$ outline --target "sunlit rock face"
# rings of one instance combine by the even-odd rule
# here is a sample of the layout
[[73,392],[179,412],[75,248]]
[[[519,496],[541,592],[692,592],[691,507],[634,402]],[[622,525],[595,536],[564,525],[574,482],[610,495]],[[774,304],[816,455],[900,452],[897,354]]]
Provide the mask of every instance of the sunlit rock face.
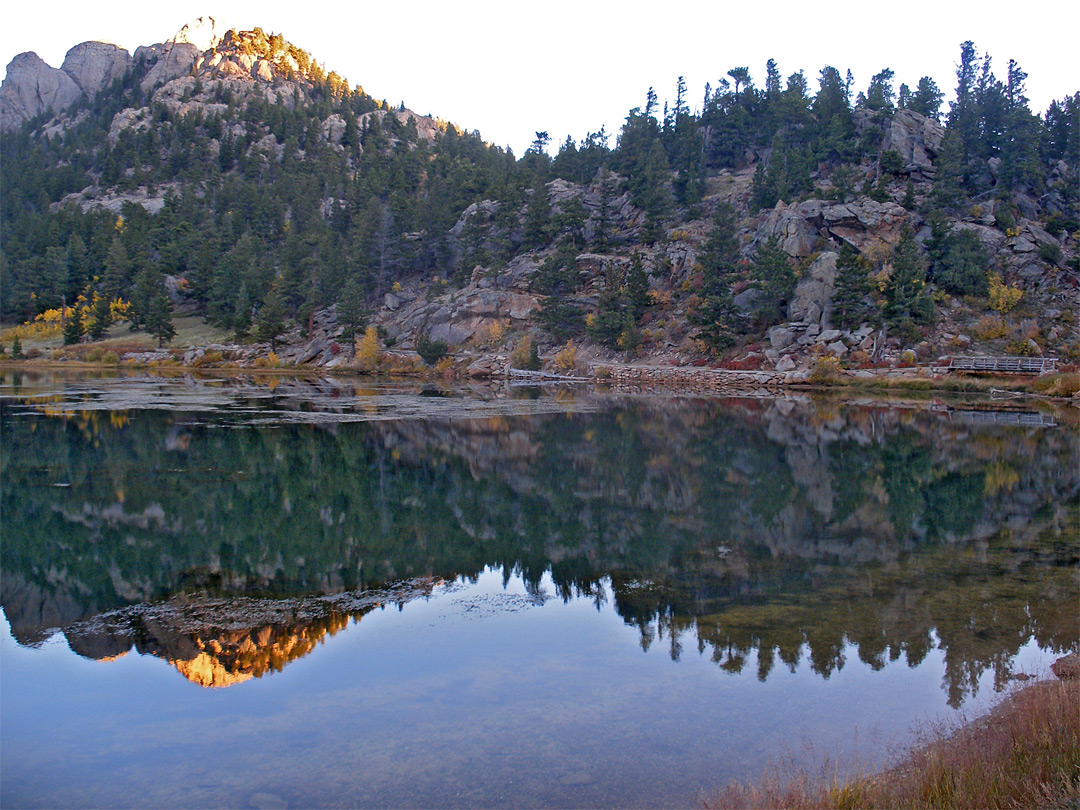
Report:
[[317,646],[378,606],[430,596],[437,581],[423,579],[399,584],[393,588],[339,594],[332,598],[241,599],[229,600],[195,597],[113,611],[65,627],[63,633],[72,652],[96,661],[115,661],[134,648],[138,653],[164,659],[192,683],[209,688],[228,687],[283,670],[288,664],[310,654]]
[[78,84],[63,70],[50,67],[35,52],[27,52],[18,55],[8,64],[6,77],[0,89],[0,130],[7,131],[14,130],[24,122],[46,111],[60,111],[76,101],[82,94]]
[[217,46],[222,38],[222,32],[214,17],[209,16],[201,16],[182,26],[172,41],[179,43],[187,43],[195,46],[201,51],[205,51]]
[[[331,614],[308,625],[290,626],[266,626],[225,631],[209,630],[215,634],[209,637],[189,636],[183,640],[203,650],[193,658],[168,658],[169,662],[187,679],[201,686],[215,688],[231,686],[276,671],[280,671],[289,663],[307,655],[328,636],[333,636],[348,624],[349,616]],[[163,637],[162,642],[167,644],[169,639]]]
[[177,659],[169,661],[182,675],[190,681],[204,687],[217,688],[231,686],[251,679],[255,676],[249,672],[232,672],[222,663],[206,653],[202,653],[194,659],[188,660]]

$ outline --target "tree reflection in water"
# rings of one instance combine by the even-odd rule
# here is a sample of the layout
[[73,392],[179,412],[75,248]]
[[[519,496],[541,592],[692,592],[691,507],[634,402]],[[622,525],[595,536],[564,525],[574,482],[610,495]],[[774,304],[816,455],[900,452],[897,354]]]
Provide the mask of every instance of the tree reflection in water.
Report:
[[[99,659],[133,648],[168,659],[191,680],[216,687],[278,670],[376,604],[409,599],[494,566],[535,588],[548,573],[562,599],[610,600],[623,621],[639,628],[642,648],[665,643],[676,660],[690,643],[728,672],[741,672],[753,659],[759,680],[805,659],[823,679],[844,666],[853,644],[861,663],[876,669],[902,657],[914,667],[936,646],[944,650],[949,701],[957,707],[990,669],[999,683],[1009,677],[1011,659],[1030,637],[1046,648],[1068,648],[1079,636],[1077,426],[1013,426],[963,418],[942,403],[847,404],[783,399],[705,400],[667,397],[539,396],[550,412],[445,415],[419,407],[414,418],[394,419],[355,389],[321,398],[299,384],[216,388],[199,401],[180,400],[169,385],[153,410],[140,398],[130,407],[103,382],[98,393],[56,385],[13,394],[10,378],[2,405],[2,606],[17,640],[33,645],[61,627],[75,652]],[[280,413],[304,413],[302,424]]]

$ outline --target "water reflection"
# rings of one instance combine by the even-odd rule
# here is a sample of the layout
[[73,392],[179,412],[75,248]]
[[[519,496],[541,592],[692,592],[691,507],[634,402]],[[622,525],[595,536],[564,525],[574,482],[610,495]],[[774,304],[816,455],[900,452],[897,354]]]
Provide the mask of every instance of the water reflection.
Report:
[[8,379],[0,406],[3,547],[0,603],[18,642],[35,646],[60,629],[78,654],[107,661],[131,649],[164,658],[195,684],[224,687],[279,670],[378,605],[408,602],[495,568],[537,590],[546,575],[563,602],[587,597],[638,629],[642,649],[663,645],[676,661],[690,647],[733,674],[750,667],[761,681],[804,660],[824,679],[857,660],[874,671],[899,658],[916,667],[936,646],[944,650],[946,694],[955,707],[975,690],[984,671],[1005,682],[1015,653],[1031,638],[1047,648],[1068,648],[1080,635],[1075,599],[1078,592],[1078,445],[1075,416],[1026,410],[992,411],[938,401],[846,404],[814,399],[705,400],[676,397],[615,397],[587,392],[439,391],[355,387],[332,381],[252,381]]

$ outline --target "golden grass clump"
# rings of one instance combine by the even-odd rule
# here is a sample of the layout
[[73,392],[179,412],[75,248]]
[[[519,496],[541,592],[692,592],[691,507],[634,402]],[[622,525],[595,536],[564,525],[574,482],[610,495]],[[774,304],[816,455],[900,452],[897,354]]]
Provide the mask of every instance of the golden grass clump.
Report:
[[775,770],[749,786],[733,783],[704,803],[711,808],[808,808],[836,810],[851,808],[978,808],[982,809],[1080,807],[1080,680],[1036,682],[1013,693],[987,715],[951,733],[933,729],[923,743],[895,767],[878,774],[857,776],[844,781],[814,778],[800,769],[783,777]]

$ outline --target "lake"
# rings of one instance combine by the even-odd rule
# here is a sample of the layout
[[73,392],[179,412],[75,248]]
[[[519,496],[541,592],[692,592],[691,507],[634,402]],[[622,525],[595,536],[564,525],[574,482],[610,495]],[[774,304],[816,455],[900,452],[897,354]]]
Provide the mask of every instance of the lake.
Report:
[[935,399],[841,401],[826,397],[717,398],[528,387],[444,388],[314,379],[24,373],[0,374],[0,600],[6,620],[0,636],[0,801],[8,807],[690,807],[730,779],[751,779],[769,765],[848,769],[887,764],[921,724],[956,720],[985,709],[1017,674],[1044,675],[1053,659],[1080,640],[1079,443],[1076,409],[1041,409],[1030,403]]

